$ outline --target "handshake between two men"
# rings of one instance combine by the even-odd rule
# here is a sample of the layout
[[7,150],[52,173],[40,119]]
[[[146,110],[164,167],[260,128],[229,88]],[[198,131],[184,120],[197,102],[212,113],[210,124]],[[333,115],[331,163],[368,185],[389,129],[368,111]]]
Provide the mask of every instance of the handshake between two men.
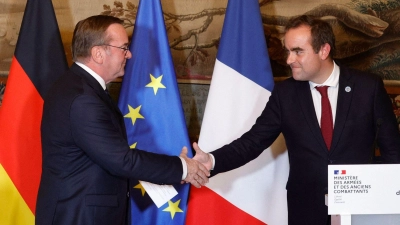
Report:
[[180,157],[184,159],[187,165],[187,176],[182,182],[190,183],[199,189],[201,186],[205,186],[208,181],[210,175],[210,171],[213,166],[213,161],[211,155],[202,151],[196,142],[192,143],[196,154],[192,159],[187,157],[188,150],[186,146],[182,148],[181,152]]

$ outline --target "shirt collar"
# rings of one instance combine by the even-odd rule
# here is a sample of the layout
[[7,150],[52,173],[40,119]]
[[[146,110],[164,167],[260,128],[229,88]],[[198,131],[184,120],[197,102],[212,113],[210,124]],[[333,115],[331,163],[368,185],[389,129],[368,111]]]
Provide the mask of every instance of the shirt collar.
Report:
[[310,87],[312,89],[316,87],[317,86],[322,86],[337,87],[338,83],[339,83],[339,79],[340,69],[338,65],[334,62],[333,63],[334,65],[333,70],[331,74],[325,82],[321,84],[319,84],[309,81]]
[[87,66],[79,62],[75,62],[75,63],[87,72],[96,79],[103,88],[105,90],[106,90],[106,86],[105,82],[100,76]]

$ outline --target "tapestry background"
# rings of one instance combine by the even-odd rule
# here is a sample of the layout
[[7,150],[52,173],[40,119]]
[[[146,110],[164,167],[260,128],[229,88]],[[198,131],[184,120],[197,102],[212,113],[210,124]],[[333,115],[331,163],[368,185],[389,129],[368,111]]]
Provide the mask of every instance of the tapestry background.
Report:
[[[290,76],[290,70],[285,64],[284,52],[282,45],[283,27],[291,16],[302,14],[308,14],[318,16],[329,22],[333,26],[336,37],[337,54],[335,56],[338,61],[351,67],[376,73],[384,79],[388,91],[392,97],[394,109],[400,119],[400,100],[396,100],[396,96],[400,95],[400,1],[395,0],[259,0],[263,20],[264,30],[275,80],[278,81]],[[161,0],[173,59],[190,134],[192,139],[196,139],[200,127],[216,56],[226,8],[227,0]],[[139,0],[120,1],[106,0],[52,0],[69,64],[72,64],[70,51],[73,28],[78,21],[92,15],[101,14],[113,15],[124,20],[126,29],[130,36],[133,32],[136,14]],[[26,0],[2,0],[0,4],[0,106],[6,84],[8,72],[18,37]],[[118,98],[121,79],[109,84],[114,99]]]

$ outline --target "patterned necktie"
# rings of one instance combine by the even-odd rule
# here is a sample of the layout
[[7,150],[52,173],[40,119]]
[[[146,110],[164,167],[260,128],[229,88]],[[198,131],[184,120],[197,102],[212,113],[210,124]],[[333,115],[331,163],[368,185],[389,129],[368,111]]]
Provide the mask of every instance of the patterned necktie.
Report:
[[330,149],[332,140],[333,132],[333,123],[332,112],[330,102],[328,97],[327,90],[329,86],[323,86],[319,87],[314,87],[320,92],[321,96],[321,104],[322,108],[321,115],[321,131],[328,150]]

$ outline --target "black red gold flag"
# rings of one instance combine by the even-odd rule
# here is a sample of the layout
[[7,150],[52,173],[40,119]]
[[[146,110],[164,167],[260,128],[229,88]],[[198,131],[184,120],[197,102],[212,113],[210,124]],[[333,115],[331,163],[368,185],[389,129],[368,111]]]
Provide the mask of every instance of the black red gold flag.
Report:
[[14,55],[12,61],[0,112],[0,197],[1,201],[0,208],[0,224],[5,225],[34,224],[36,197],[40,180],[41,170],[41,146],[40,127],[43,104],[43,98],[51,85],[67,68],[67,62],[53,6],[51,0],[28,0],[26,6]]

